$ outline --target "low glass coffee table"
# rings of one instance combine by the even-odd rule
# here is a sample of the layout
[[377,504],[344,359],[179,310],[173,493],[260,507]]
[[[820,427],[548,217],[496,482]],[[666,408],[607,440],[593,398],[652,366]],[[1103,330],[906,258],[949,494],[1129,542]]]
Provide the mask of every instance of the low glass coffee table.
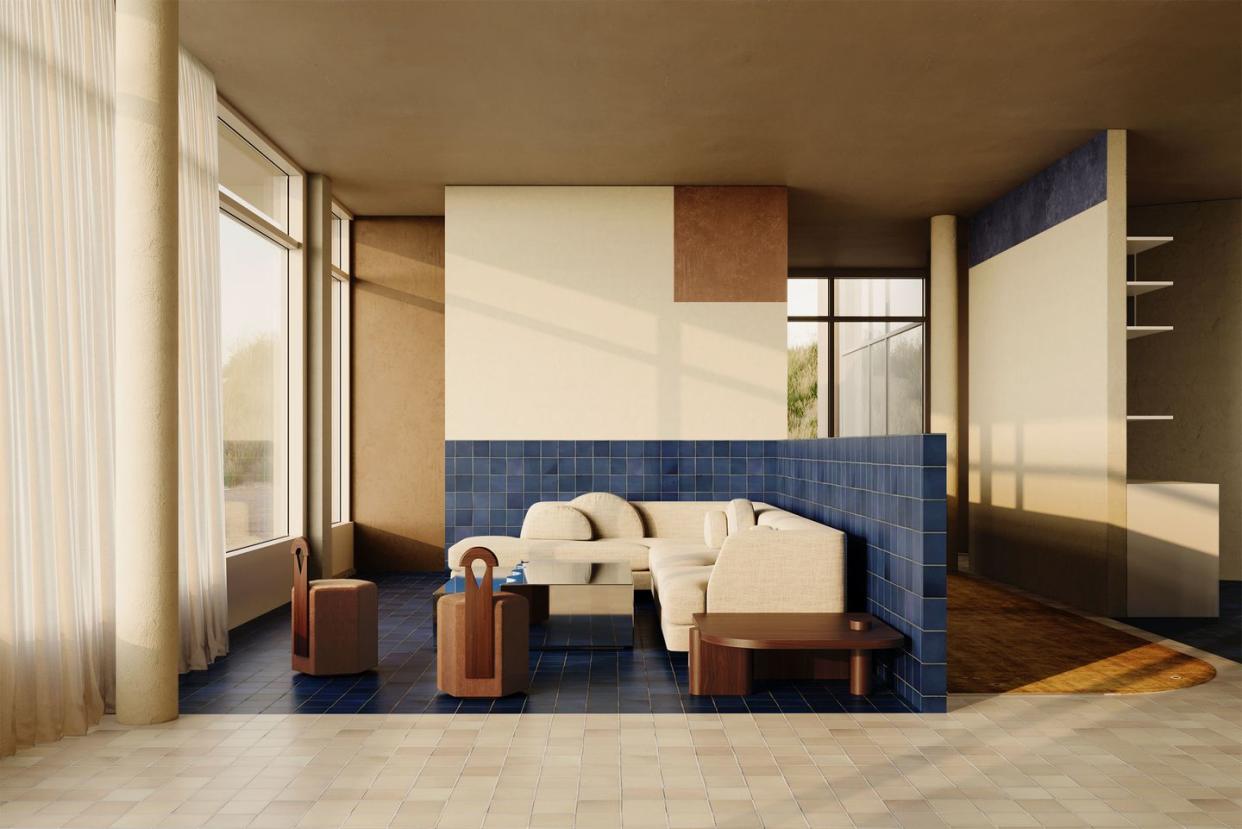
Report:
[[[525,596],[529,602],[532,634],[531,647],[537,649],[556,649],[629,648],[633,646],[634,585],[629,562],[596,562],[537,559],[522,562],[511,569],[499,567],[493,571],[493,590],[501,590]],[[467,574],[452,576],[432,597],[433,625],[436,605],[442,595],[464,592]]]

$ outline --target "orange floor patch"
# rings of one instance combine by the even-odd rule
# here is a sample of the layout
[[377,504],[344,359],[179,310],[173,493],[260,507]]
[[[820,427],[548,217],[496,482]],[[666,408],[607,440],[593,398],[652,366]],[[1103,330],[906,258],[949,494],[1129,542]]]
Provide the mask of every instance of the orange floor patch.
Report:
[[1207,682],[1216,675],[1215,669],[1206,662],[1062,610],[1053,608],[981,579],[959,574],[948,576],[948,689],[950,693],[1135,693],[1173,690]]

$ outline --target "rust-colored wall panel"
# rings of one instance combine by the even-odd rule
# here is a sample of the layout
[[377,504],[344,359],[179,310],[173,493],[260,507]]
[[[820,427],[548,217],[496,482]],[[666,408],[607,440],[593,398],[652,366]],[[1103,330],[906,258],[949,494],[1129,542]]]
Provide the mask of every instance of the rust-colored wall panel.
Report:
[[787,190],[782,186],[676,186],[674,192],[674,300],[680,302],[712,301],[719,302],[785,301],[788,264],[788,213]]
[[353,357],[352,366],[352,508],[355,525],[355,566],[360,572],[390,570],[443,570],[444,562],[444,220],[440,217],[404,217],[396,218],[357,218],[354,223]]

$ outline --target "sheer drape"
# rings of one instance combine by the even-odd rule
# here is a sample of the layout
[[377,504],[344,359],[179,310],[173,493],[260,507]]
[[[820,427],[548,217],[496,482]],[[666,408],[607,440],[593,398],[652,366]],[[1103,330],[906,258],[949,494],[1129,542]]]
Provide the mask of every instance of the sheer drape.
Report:
[[216,89],[212,75],[184,51],[180,54],[179,101],[179,339],[180,621],[182,648],[180,670],[202,669],[228,649],[227,594],[223,524],[223,459],[217,131]]
[[[113,186],[114,10],[112,0],[49,3],[44,0],[0,1],[0,757],[28,745],[86,731],[111,704],[114,690],[113,437]],[[227,608],[224,558],[216,98],[213,78],[184,53],[180,64],[180,533],[182,670],[203,667],[227,650]]]
[[113,692],[112,287],[113,254],[112,181],[114,45],[112,0],[52,3],[41,0],[0,1],[0,756],[19,747],[83,732],[100,717]]

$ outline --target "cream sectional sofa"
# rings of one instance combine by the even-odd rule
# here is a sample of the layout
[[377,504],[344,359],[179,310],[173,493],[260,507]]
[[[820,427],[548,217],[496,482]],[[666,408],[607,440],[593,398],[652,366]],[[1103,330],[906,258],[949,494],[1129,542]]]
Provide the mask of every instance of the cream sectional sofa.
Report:
[[477,536],[464,539],[448,548],[448,563],[455,571],[467,549],[479,545],[493,550],[501,566],[512,566],[523,560],[621,560],[630,563],[636,588],[650,588],[658,602],[665,645],[671,650],[686,651],[694,612],[840,612],[845,610],[845,535],[840,531],[765,504],[738,499],[728,502],[628,501],[608,493],[587,493],[567,502],[542,502],[532,505],[525,517],[520,536]]

